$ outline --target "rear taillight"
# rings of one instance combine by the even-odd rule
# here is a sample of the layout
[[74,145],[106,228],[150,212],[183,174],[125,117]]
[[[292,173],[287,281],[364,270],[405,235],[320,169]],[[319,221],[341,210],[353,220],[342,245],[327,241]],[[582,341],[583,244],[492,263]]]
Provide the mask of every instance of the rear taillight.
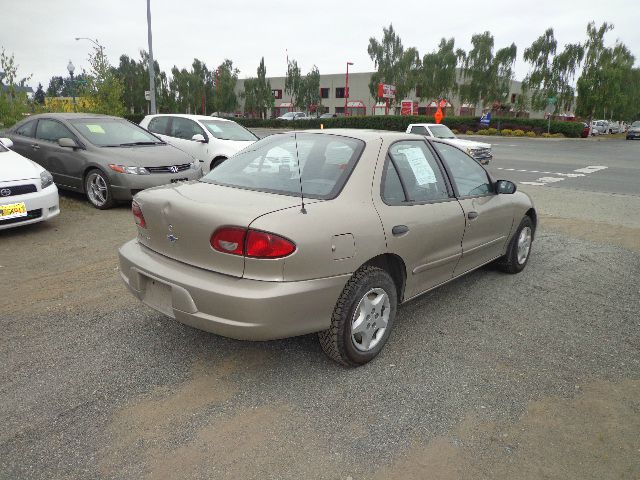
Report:
[[278,258],[287,256],[295,251],[295,244],[284,238],[270,233],[259,231],[249,230],[247,236],[245,253],[247,257],[262,258]]
[[136,201],[132,201],[132,211],[135,221],[135,222],[138,226],[142,228],[146,228],[146,223],[141,209],[139,205]]
[[244,255],[244,248],[246,229],[239,227],[222,227],[214,232],[215,233],[211,236],[210,243],[215,250],[222,252],[237,255]]
[[225,253],[237,255],[242,255],[253,258],[279,258],[287,256],[294,252],[296,248],[295,244],[287,239],[271,233],[236,227],[222,227],[214,232],[210,240],[211,247],[216,250]]

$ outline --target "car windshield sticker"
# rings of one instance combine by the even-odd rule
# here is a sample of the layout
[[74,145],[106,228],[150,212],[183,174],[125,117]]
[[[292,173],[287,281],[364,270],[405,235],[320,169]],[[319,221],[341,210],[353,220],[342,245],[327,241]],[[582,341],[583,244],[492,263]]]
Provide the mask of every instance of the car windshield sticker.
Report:
[[435,184],[437,181],[433,170],[426,159],[422,150],[416,147],[411,147],[401,150],[401,151],[406,157],[409,164],[419,185]]
[[87,124],[86,126],[91,133],[105,134],[105,131],[101,125],[93,124]]

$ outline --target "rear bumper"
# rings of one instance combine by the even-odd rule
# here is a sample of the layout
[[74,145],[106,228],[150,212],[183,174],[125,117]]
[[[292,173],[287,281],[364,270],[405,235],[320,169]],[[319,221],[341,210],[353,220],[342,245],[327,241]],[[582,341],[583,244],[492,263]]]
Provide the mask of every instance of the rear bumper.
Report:
[[113,198],[117,200],[131,200],[136,193],[145,189],[169,184],[173,182],[184,180],[198,180],[202,175],[202,168],[194,170],[188,170],[174,174],[164,173],[158,173],[146,175],[113,174],[110,179]]
[[244,340],[265,340],[289,337],[316,332],[329,328],[333,310],[340,294],[351,275],[293,282],[259,281],[228,276],[184,264],[156,253],[132,240],[123,245],[119,251],[121,277],[133,294],[145,304],[187,325],[227,337]]
[[23,195],[19,195],[10,197],[0,198],[0,203],[5,204],[24,202],[29,215],[24,220],[20,219],[15,219],[8,223],[0,222],[0,230],[36,223],[52,219],[60,213],[58,191],[56,185],[51,185],[48,187],[39,191]]

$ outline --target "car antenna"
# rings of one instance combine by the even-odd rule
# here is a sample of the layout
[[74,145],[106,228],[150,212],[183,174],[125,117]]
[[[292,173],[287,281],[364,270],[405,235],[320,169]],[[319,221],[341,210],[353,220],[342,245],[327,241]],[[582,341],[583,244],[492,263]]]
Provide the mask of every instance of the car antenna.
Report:
[[297,134],[298,133],[294,132],[294,136],[296,155],[299,177],[299,182],[301,197],[301,212],[302,214],[306,214],[307,212],[305,208],[304,201],[303,188],[301,174],[301,169],[299,156],[298,151],[297,138]]

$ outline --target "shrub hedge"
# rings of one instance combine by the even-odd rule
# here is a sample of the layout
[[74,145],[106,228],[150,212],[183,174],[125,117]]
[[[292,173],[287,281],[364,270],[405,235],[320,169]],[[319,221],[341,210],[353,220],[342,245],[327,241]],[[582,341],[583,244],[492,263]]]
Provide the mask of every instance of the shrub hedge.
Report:
[[[265,119],[235,118],[237,122],[249,128],[294,128],[298,129],[319,128],[321,123],[326,128],[351,128],[404,131],[409,123],[433,123],[432,117],[422,116],[352,116],[335,118],[302,120],[292,122],[274,119]],[[532,131],[539,135],[547,131],[547,120],[541,119],[507,118],[492,118],[492,125],[498,126],[502,129],[521,130],[526,133]],[[479,122],[479,117],[454,117],[444,117],[442,123],[453,129],[470,134],[485,129]],[[567,137],[579,138],[584,128],[581,122],[569,122],[551,121],[550,133],[560,133]]]

